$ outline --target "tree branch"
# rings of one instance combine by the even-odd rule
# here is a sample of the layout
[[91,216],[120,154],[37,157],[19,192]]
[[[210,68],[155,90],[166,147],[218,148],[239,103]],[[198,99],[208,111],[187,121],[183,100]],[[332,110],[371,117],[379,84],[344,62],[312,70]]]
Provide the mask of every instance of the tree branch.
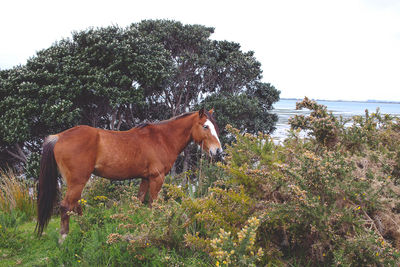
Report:
[[17,146],[17,150],[18,150],[19,154],[13,153],[15,152],[9,151],[11,150],[6,149],[6,152],[15,158],[21,161],[26,164],[27,163],[27,159],[25,155],[24,154],[20,154],[21,153],[20,150],[19,152],[20,148],[18,149],[18,147],[20,146],[16,145]]

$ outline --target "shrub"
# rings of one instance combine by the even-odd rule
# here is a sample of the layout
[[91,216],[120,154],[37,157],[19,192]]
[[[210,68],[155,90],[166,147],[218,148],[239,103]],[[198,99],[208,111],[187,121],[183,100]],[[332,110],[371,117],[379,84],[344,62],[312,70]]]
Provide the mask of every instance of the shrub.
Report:
[[[387,162],[389,150],[375,150],[376,146],[368,144],[362,154],[355,154],[344,146],[343,137],[344,131],[338,122],[334,126],[335,139],[321,134],[321,140],[293,138],[286,141],[284,146],[274,145],[268,136],[263,135],[255,136],[247,134],[242,135],[234,129],[230,129],[230,133],[236,137],[236,142],[226,149],[228,154],[226,164],[219,165],[227,172],[224,178],[215,182],[208,195],[198,199],[189,199],[180,188],[172,188],[170,193],[182,201],[182,206],[187,207],[191,221],[196,227],[196,231],[189,233],[185,236],[186,244],[194,249],[200,249],[209,253],[221,264],[228,261],[228,248],[238,244],[237,236],[244,226],[245,221],[254,216],[260,218],[261,222],[258,228],[255,246],[266,248],[260,264],[282,264],[282,259],[291,262],[298,261],[305,264],[321,265],[322,264],[351,265],[355,263],[377,265],[394,265],[399,262],[399,230],[394,226],[399,225],[399,214],[393,208],[399,206],[397,197],[399,189],[390,177],[394,167],[391,161]],[[309,127],[320,133],[327,129],[320,121],[312,125],[313,121],[305,119],[311,123]],[[227,197],[227,192],[235,192],[236,195]],[[393,222],[383,215],[388,212]],[[249,203],[242,206],[238,203]]]
[[328,112],[326,106],[317,104],[317,102],[311,100],[306,97],[300,102],[296,103],[296,110],[300,110],[304,108],[311,110],[310,116],[296,115],[289,119],[289,123],[292,129],[300,129],[308,131],[311,136],[315,137],[315,139],[319,144],[323,144],[324,146],[331,147],[335,146],[338,141],[339,130],[343,127],[344,123],[340,120],[340,121],[330,112]]
[[98,202],[102,202],[111,204],[114,202],[118,202],[122,201],[129,200],[132,195],[137,195],[138,189],[136,185],[138,184],[140,180],[135,180],[117,181],[113,181],[99,177],[95,176],[90,178],[84,189],[82,194],[82,198],[90,201],[91,204],[95,204]]
[[216,265],[226,266],[230,265],[237,266],[256,266],[256,263],[261,261],[264,252],[262,248],[255,245],[256,241],[256,232],[261,221],[255,217],[251,217],[247,222],[247,224],[237,233],[237,237],[231,235],[231,232],[227,232],[221,228],[217,238],[212,239],[211,242],[212,252],[210,253],[216,260]]

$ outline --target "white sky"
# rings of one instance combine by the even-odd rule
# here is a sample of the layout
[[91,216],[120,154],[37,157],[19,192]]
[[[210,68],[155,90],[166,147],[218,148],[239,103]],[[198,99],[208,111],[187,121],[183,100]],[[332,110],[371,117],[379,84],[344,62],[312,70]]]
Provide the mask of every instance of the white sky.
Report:
[[216,28],[213,39],[240,42],[244,51],[253,50],[257,59],[261,62],[265,81],[271,83],[281,91],[281,97],[305,97],[324,99],[364,100],[371,99],[400,101],[400,0],[266,0],[262,1],[210,0],[193,1],[185,0],[147,0],[133,1],[111,0],[105,1],[65,0],[1,0],[0,5],[0,70],[24,63],[39,50],[47,48],[56,41],[69,36],[72,31],[82,30],[92,26],[108,26],[114,24],[124,27],[134,22],[138,22],[144,19],[173,19],[186,24],[200,24]]

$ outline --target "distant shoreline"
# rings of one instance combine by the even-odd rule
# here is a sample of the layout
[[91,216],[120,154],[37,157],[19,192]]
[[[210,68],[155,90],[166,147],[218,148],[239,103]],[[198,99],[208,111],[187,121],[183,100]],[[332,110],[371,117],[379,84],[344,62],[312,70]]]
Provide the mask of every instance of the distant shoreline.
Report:
[[[400,104],[400,101],[395,101],[377,100],[368,100],[364,101],[358,100],[335,100],[317,99],[310,99],[315,101],[336,102],[348,102],[365,103],[376,103],[393,104]],[[280,98],[280,100],[296,100],[300,101],[304,99],[296,98]]]

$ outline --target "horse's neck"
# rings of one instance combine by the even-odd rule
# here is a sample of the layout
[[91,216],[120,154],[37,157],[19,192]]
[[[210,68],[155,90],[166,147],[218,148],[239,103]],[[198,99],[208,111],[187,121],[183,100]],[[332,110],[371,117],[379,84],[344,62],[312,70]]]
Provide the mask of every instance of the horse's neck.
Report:
[[188,117],[181,118],[174,121],[169,122],[164,125],[159,125],[163,128],[168,130],[161,131],[161,133],[164,137],[170,147],[171,152],[175,154],[176,158],[192,140],[192,134],[191,132],[193,124],[193,116],[186,116]]

